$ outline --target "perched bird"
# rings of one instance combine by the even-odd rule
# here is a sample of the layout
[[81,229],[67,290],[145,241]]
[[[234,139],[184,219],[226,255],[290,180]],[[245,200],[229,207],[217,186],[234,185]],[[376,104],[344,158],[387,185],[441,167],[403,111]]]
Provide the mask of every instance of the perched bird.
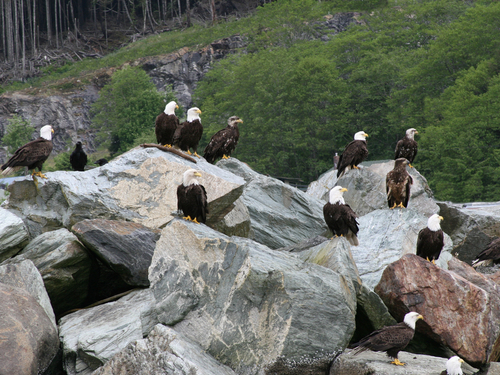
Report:
[[108,160],[104,158],[100,158],[102,159],[97,159],[99,160],[95,161],[95,165],[96,164],[100,166],[102,166],[108,163]]
[[194,169],[190,169],[183,173],[183,183],[177,187],[177,194],[178,210],[183,212],[185,216],[184,219],[192,221],[196,223],[205,223],[208,212],[206,188],[198,182],[198,177],[201,177],[201,173]]
[[351,168],[360,169],[356,166],[364,161],[368,155],[368,151],[365,138],[369,136],[363,131],[358,131],[354,136],[354,140],[347,145],[343,153],[340,155],[339,159],[337,177],[342,176],[345,171]]
[[457,356],[453,356],[447,360],[446,365],[446,370],[442,371],[440,375],[463,375],[463,372],[461,368],[461,364],[464,363],[464,360]]
[[367,350],[378,351],[385,351],[389,357],[395,359],[390,363],[397,365],[405,365],[398,358],[398,353],[405,348],[414,336],[416,323],[418,319],[423,319],[423,316],[416,312],[410,312],[405,315],[403,322],[397,324],[392,326],[384,327],[373,332],[353,345],[354,351],[354,355]]
[[180,125],[175,132],[173,138],[173,143],[178,146],[181,150],[191,154],[189,149],[192,148],[195,156],[200,157],[197,153],[197,149],[198,145],[203,133],[203,127],[201,123],[200,114],[202,113],[201,110],[196,107],[188,109],[187,116],[187,120]]
[[337,152],[336,152],[333,158],[334,168],[334,169],[338,169],[339,159],[340,158]]
[[[25,166],[30,170],[32,170],[32,176],[38,176],[43,178],[47,177],[41,173],[43,164],[47,159],[52,151],[53,147],[52,138],[53,128],[49,125],[45,125],[40,130],[40,137],[35,140],[30,142],[19,148],[9,160],[5,164],[0,167],[3,175],[7,175]],[[37,173],[34,168],[39,168]]]
[[175,109],[179,108],[175,101],[170,101],[166,106],[164,112],[157,116],[155,123],[155,130],[156,138],[158,143],[167,147],[171,147],[173,143],[173,137],[176,130],[179,125],[179,121],[175,113]]
[[491,241],[488,245],[472,262],[472,266],[475,268],[482,265],[490,265],[494,263],[500,263],[500,238],[496,238],[495,240]]
[[418,143],[414,139],[414,135],[419,133],[415,128],[409,128],[406,132],[405,137],[398,141],[395,151],[395,159],[404,158],[408,159],[410,168],[413,168],[411,164],[417,154],[418,148]]
[[435,260],[439,258],[441,251],[444,245],[444,234],[440,226],[440,221],[443,220],[443,217],[437,214],[433,214],[435,215],[430,216],[428,220],[427,227],[419,231],[417,242],[417,248],[416,255],[428,260],[435,264]]
[[236,146],[239,138],[239,134],[238,123],[244,123],[238,116],[233,116],[228,119],[228,126],[214,134],[204,151],[204,156],[207,161],[212,164],[219,158],[228,159]]
[[75,149],[70,156],[70,162],[72,167],[74,171],[84,171],[85,167],[87,163],[87,156],[85,152],[84,152],[82,148],[82,144],[79,140],[76,144],[76,145]]
[[386,176],[386,191],[389,208],[393,209],[396,207],[407,208],[410,196],[410,191],[413,180],[405,168],[409,163],[407,159],[403,158],[397,158],[394,167]]
[[348,190],[340,186],[336,186],[330,190],[329,197],[329,202],[326,203],[323,208],[324,218],[327,225],[335,236],[345,236],[351,245],[358,246],[359,242],[357,238],[357,234],[359,230],[357,221],[356,220],[357,216],[349,205],[345,204],[343,193]]

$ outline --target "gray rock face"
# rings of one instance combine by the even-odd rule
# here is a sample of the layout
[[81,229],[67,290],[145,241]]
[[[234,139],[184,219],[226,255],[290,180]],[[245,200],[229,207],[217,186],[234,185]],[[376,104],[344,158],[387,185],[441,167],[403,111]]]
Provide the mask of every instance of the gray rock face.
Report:
[[140,224],[128,222],[98,219],[94,220],[85,220],[73,225],[72,230],[85,245],[90,250],[95,253],[98,258],[118,274],[128,284],[134,286],[149,286],[148,271],[158,235],[156,232]]
[[[272,251],[266,247],[247,239],[226,237],[204,226],[174,219],[163,231],[157,244],[150,269],[150,279],[155,298],[159,322],[168,325],[199,344],[219,361],[241,374],[260,374],[263,367],[276,365],[280,356],[294,363],[314,361],[314,371],[324,371],[337,351],[345,348],[354,330],[355,302],[356,296],[346,284],[343,276],[324,267],[302,262],[294,256]],[[283,370],[274,373],[287,373]]]
[[48,367],[56,355],[59,349],[59,342],[56,329],[44,310],[31,294],[23,289],[0,283],[0,317],[0,332],[2,332],[2,340],[0,340],[0,375],[23,374],[35,375],[43,373]]
[[3,208],[0,208],[0,262],[11,257],[20,251],[29,241],[29,234],[27,229],[22,220],[14,214]]
[[[447,358],[442,358],[404,352],[399,352],[399,360],[407,364],[404,366],[397,366],[390,363],[391,359],[384,353],[367,351],[354,355],[349,350],[339,356],[334,362],[329,373],[331,375],[406,375],[441,375],[441,371],[446,370],[446,364]],[[462,369],[464,375],[471,375],[475,373],[475,369],[464,362]]]
[[154,300],[150,289],[133,292],[117,301],[73,313],[62,318],[59,323],[59,333],[63,348],[64,360],[64,368],[68,375],[85,375],[91,373],[109,360],[132,342],[141,339],[148,334],[157,323],[153,312]]
[[87,251],[73,234],[64,228],[56,231],[47,232],[33,239],[11,262],[18,262],[27,259],[31,260],[38,269],[41,275],[55,313],[59,314],[76,307],[80,307],[87,297],[91,264],[91,260]]
[[[359,245],[351,248],[352,253],[359,271],[360,276],[366,286],[373,289],[379,281],[383,271],[390,264],[399,259],[405,254],[415,254],[418,232],[426,226],[428,218],[415,209],[397,209],[391,210],[387,208],[374,211],[358,219],[360,229],[358,233]],[[447,268],[447,261],[451,258],[452,240],[445,234],[445,246],[436,264],[443,268]]]
[[18,261],[0,265],[0,283],[22,289],[29,293],[43,309],[52,324],[53,328],[57,330],[56,320],[49,296],[45,288],[43,278],[31,260],[18,260]]
[[[320,176],[318,180],[311,183],[307,190],[308,194],[325,202],[328,201],[328,196],[329,192],[334,186],[339,185],[348,189],[348,192],[344,193],[344,198],[358,216],[362,216],[372,211],[388,207],[386,195],[386,174],[394,168],[394,160],[390,161],[378,161],[362,163],[360,170],[350,170],[338,179],[336,178],[337,170],[332,169]],[[413,180],[408,208],[416,209],[425,215],[429,216],[435,213],[439,212],[439,208],[433,199],[432,193],[425,178],[414,168],[407,168]]]
[[199,346],[168,327],[157,324],[146,339],[136,341],[130,344],[99,369],[91,374],[96,375],[133,374],[138,375],[190,375],[194,374],[203,375],[236,375],[230,368],[219,363]]
[[273,249],[288,246],[317,235],[324,235],[329,231],[323,219],[323,203],[313,198],[299,190],[276,179],[259,174],[243,163],[233,158],[222,160],[217,163],[218,167],[229,171],[245,179],[247,183],[240,199],[249,211],[251,229],[248,237]]
[[46,231],[64,227],[68,228],[82,220],[100,218],[114,220],[125,220],[137,222],[151,228],[162,227],[174,217],[170,214],[177,210],[176,188],[182,181],[182,173],[189,168],[199,169],[203,175],[201,182],[207,190],[210,213],[207,222],[210,226],[210,220],[215,221],[229,212],[233,207],[233,203],[240,195],[243,189],[244,180],[234,174],[221,170],[201,159],[195,164],[172,153],[162,151],[156,148],[146,148],[138,147],[122,155],[104,166],[83,172],[70,172],[60,171],[46,174],[48,179],[39,179],[38,192],[30,177],[10,184],[8,188],[11,194],[6,204],[7,208],[17,210],[26,218]]

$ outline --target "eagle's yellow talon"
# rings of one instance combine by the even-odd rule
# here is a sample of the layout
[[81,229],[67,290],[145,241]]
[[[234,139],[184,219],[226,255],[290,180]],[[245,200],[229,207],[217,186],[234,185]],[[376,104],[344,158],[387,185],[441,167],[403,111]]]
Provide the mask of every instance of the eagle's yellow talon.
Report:
[[397,359],[393,359],[395,360],[391,362],[391,364],[400,365],[398,366],[403,366],[406,364],[404,363],[399,361],[399,359],[395,358]]

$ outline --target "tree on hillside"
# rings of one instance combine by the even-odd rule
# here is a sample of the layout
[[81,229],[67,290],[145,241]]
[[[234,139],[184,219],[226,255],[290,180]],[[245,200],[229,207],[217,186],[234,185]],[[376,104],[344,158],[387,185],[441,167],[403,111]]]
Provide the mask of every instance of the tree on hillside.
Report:
[[35,132],[35,128],[31,125],[30,121],[24,119],[17,115],[15,115],[10,119],[9,119],[7,124],[5,133],[2,139],[3,145],[7,146],[9,154],[12,154],[20,147],[34,139],[33,135]]
[[101,91],[99,99],[93,104],[91,111],[94,115],[92,121],[93,127],[99,129],[98,140],[107,144],[111,155],[122,153],[135,146],[134,141],[138,137],[154,128],[155,118],[164,108],[164,96],[158,92],[146,73],[140,68],[127,67],[114,73],[109,84],[105,85]]

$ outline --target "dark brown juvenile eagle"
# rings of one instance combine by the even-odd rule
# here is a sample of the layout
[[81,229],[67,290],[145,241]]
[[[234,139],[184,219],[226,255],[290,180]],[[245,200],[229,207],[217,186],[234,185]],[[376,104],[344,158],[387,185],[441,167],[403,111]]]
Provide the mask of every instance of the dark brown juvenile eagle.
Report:
[[345,236],[352,246],[358,246],[359,242],[357,238],[357,234],[359,230],[357,221],[356,220],[357,216],[356,215],[349,205],[345,204],[343,194],[347,189],[337,185],[336,187],[332,188],[329,194],[329,202],[326,203],[323,208],[324,218],[327,225],[335,236]]
[[363,131],[358,131],[354,136],[354,140],[347,145],[344,151],[340,156],[339,159],[337,177],[343,176],[344,172],[351,168],[359,169],[357,165],[364,161],[368,155],[368,151],[365,138],[369,136]]
[[444,234],[440,226],[440,221],[443,220],[443,217],[437,214],[433,214],[428,220],[427,227],[421,230],[418,235],[417,244],[417,248],[416,255],[428,260],[435,264],[435,260],[439,258],[441,251],[444,246]]
[[393,209],[396,207],[407,208],[410,196],[410,191],[413,180],[405,168],[409,163],[407,159],[403,158],[395,159],[395,167],[386,175],[386,191],[389,208]]
[[191,154],[189,149],[192,148],[195,156],[200,157],[197,153],[197,149],[198,145],[203,133],[203,127],[201,123],[200,114],[202,113],[200,109],[196,107],[188,109],[187,116],[187,120],[179,126],[174,134],[173,141],[174,145],[178,146],[181,150]]
[[244,123],[238,116],[233,116],[228,119],[228,126],[214,134],[204,151],[204,157],[208,162],[213,164],[218,158],[228,159],[238,143],[239,135],[238,123]]
[[385,351],[389,357],[393,358],[392,364],[399,365],[405,365],[398,358],[398,353],[405,348],[414,336],[416,323],[418,319],[423,319],[423,316],[416,312],[409,312],[404,316],[404,321],[395,325],[382,328],[373,332],[353,345],[353,353],[354,355],[367,350],[378,351]]
[[84,152],[82,148],[82,144],[79,140],[76,144],[76,145],[75,149],[70,156],[70,163],[74,171],[84,171],[85,167],[87,163],[87,156],[85,152]]
[[158,143],[167,147],[172,147],[174,134],[176,130],[179,125],[179,121],[175,113],[175,109],[179,108],[175,101],[170,101],[166,106],[164,112],[157,116],[155,123],[155,130],[156,138]]
[[208,212],[208,204],[206,191],[203,185],[198,182],[198,178],[202,175],[196,170],[190,169],[183,173],[183,183],[177,187],[177,194],[178,210],[184,213],[184,219],[192,221],[196,223],[205,223]]
[[490,244],[472,261],[472,265],[474,268],[483,265],[490,265],[494,263],[500,263],[500,237],[488,243]]
[[418,143],[414,139],[414,135],[419,133],[416,129],[411,128],[406,131],[405,137],[398,141],[395,151],[395,159],[402,158],[406,158],[409,162],[409,167],[413,168],[411,164],[413,162],[418,150]]
[[[43,164],[47,159],[52,151],[53,147],[52,138],[53,128],[49,125],[45,125],[40,130],[40,137],[35,140],[30,142],[19,148],[9,160],[5,164],[0,167],[3,175],[7,175],[25,166],[30,170],[32,170],[32,176],[38,176],[43,178],[47,177],[41,173]],[[37,167],[38,172],[34,171]]]

